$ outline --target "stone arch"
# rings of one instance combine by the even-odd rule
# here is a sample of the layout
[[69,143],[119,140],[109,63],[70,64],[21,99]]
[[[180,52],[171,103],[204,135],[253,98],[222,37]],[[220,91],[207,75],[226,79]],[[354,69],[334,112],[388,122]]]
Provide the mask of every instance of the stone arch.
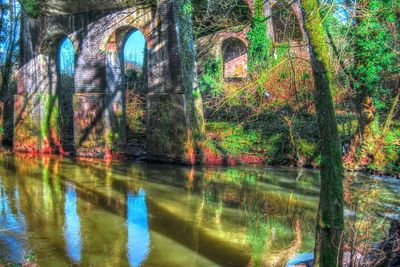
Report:
[[248,69],[247,64],[248,66],[247,46],[245,42],[238,38],[230,37],[223,40],[221,46],[222,62],[223,60],[224,78],[227,79],[239,79],[246,78],[248,74]]
[[300,12],[302,12],[298,9],[296,4],[288,1],[275,1],[270,3],[272,4],[271,8],[272,16],[273,32],[274,36],[273,37],[274,41],[279,43],[293,41],[297,42],[301,42],[305,40],[304,33],[302,27],[302,20]]
[[[75,112],[75,141],[78,155],[87,155],[91,156],[94,149],[106,157],[112,157],[115,151],[126,153],[126,124],[123,65],[121,51],[127,34],[134,29],[139,29],[147,39],[148,50],[153,51],[155,46],[159,45],[159,21],[158,17],[151,8],[139,6],[113,12],[100,18],[88,27],[88,31],[82,41],[81,49],[77,61],[77,68],[75,80],[76,90],[75,105],[79,108]],[[159,65],[158,52],[153,54],[149,52],[149,61]],[[150,75],[156,78],[148,80],[157,81],[160,76],[161,69],[154,68]],[[99,141],[98,135],[103,138]],[[156,88],[160,88],[159,82]]]
[[61,30],[58,30],[46,35],[43,39],[41,43],[40,50],[40,54],[45,55],[54,55],[57,51],[58,44],[62,41],[67,38],[72,42],[74,49],[74,51],[75,57],[78,52],[78,41],[76,35],[77,34],[71,33],[73,34],[68,34]]
[[[128,34],[134,30],[139,30],[144,36],[146,40],[148,50],[154,43],[152,36],[153,29],[157,23],[157,19],[152,16],[151,12],[139,9],[128,9],[127,11],[117,15],[112,21],[112,25],[105,25],[107,29],[103,31],[100,37],[101,40],[99,46],[99,50],[103,52],[107,52],[120,50],[124,46],[125,38]],[[128,16],[125,14],[129,12],[132,13]]]
[[100,51],[106,52],[112,52],[121,51],[125,45],[126,40],[129,35],[133,32],[135,31],[139,31],[142,33],[146,40],[146,46],[148,50],[150,47],[149,40],[150,38],[147,32],[147,36],[146,33],[142,28],[135,25],[123,25],[117,28],[116,28],[112,31],[105,34],[104,33],[104,38],[102,42],[100,44]]
[[[60,142],[62,147],[64,151],[74,151],[74,133],[73,98],[75,91],[75,68],[76,48],[70,37],[66,37],[58,44],[57,61],[57,78],[58,76],[57,92],[56,94],[58,102],[59,110],[58,114],[59,116],[59,126]],[[63,69],[62,63],[66,59],[65,56],[66,56],[68,60],[72,60],[73,61],[66,64],[71,64],[71,73],[69,73]],[[73,50],[65,51],[67,55],[63,55],[61,50],[63,49],[63,44],[70,44],[72,49]]]
[[[43,40],[40,47],[40,51],[38,56],[40,79],[37,83],[37,92],[41,94],[38,104],[40,105],[41,141],[42,145],[41,150],[48,153],[61,153],[61,154],[73,152],[74,148],[74,144],[73,106],[74,82],[73,73],[67,82],[61,73],[60,62],[61,62],[60,53],[61,46],[65,40],[69,40],[73,47],[73,57],[75,62],[77,48],[70,36],[62,32],[56,31],[46,36]],[[72,68],[75,70],[75,63]]]
[[[126,129],[126,131],[120,131],[119,137],[122,137],[124,142],[127,142],[129,148],[135,146],[135,151],[131,151],[128,148],[125,152],[129,154],[133,153],[136,156],[140,156],[144,150],[144,132],[136,132],[128,123],[131,114],[127,114],[127,107],[130,107],[130,101],[144,100],[147,90],[147,76],[148,66],[144,67],[146,87],[143,94],[139,95],[135,95],[135,99],[131,98],[133,92],[128,92],[126,87],[127,85],[125,67],[124,49],[127,41],[130,35],[138,31],[145,37],[145,36],[141,30],[135,27],[125,25],[114,30],[107,39],[108,40],[103,46],[105,55],[106,73],[106,93],[110,95],[112,104],[107,110],[106,119],[109,117],[112,132],[119,132],[115,129]],[[138,113],[141,110],[145,111],[144,101],[138,101],[137,105]],[[144,55],[144,64],[148,63],[147,54],[146,52]],[[145,46],[147,50],[149,46],[146,38]],[[122,141],[122,140],[114,140],[114,144]],[[127,93],[129,97],[127,99]]]
[[[133,27],[141,30],[146,38],[148,46],[148,94],[146,94],[146,157],[155,160],[172,161],[193,163],[194,156],[193,149],[195,133],[202,131],[200,117],[196,113],[201,111],[197,105],[192,90],[195,85],[194,74],[194,53],[190,48],[192,40],[190,27],[181,27],[189,18],[182,12],[183,4],[177,1],[159,1],[149,4],[145,0],[142,4],[132,5],[128,8],[93,10],[87,10],[83,13],[59,14],[50,14],[34,19],[22,13],[21,33],[26,37],[21,38],[21,67],[19,71],[18,92],[14,109],[17,115],[15,121],[14,150],[19,151],[31,151],[37,153],[46,153],[50,152],[47,138],[52,135],[43,136],[42,118],[49,122],[47,114],[48,99],[53,96],[57,88],[56,59],[52,50],[60,36],[70,34],[76,51],[73,105],[74,109],[74,153],[79,156],[88,157],[118,157],[124,155],[126,147],[124,127],[114,127],[112,123],[117,122],[119,126],[122,121],[112,117],[113,108],[119,106],[120,100],[107,84],[107,60],[113,58],[119,61],[119,57],[106,48],[106,44],[110,44],[109,38],[118,28],[122,31]],[[121,39],[116,38],[115,47],[120,46]]]
[[[55,93],[55,92],[59,86],[58,63],[59,59],[58,57],[59,49],[61,44],[65,39],[69,39],[73,45],[74,51],[74,63],[78,53],[78,47],[76,37],[74,34],[67,34],[61,31],[57,31],[46,36],[41,43],[39,54],[39,66],[41,75],[44,80],[40,81],[38,85],[40,87],[38,91],[42,92]],[[44,76],[42,72],[46,72],[47,71]]]
[[39,90],[40,92],[45,93],[55,94],[57,89],[58,83],[57,63],[58,51],[60,43],[68,36],[62,32],[56,32],[46,36],[43,40],[41,44],[39,58],[40,56],[40,65],[41,71],[46,75],[42,75],[43,81],[39,81],[39,86],[41,87]]

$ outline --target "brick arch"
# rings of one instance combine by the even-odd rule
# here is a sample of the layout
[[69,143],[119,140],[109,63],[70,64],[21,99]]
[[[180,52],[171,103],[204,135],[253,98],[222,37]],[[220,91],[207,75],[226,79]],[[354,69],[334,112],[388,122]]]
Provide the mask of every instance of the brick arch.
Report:
[[[194,100],[192,88],[195,84],[192,73],[195,67],[193,51],[187,48],[191,45],[192,39],[190,29],[181,30],[180,26],[189,20],[183,11],[183,1],[152,1],[151,5],[131,4],[131,8],[117,9],[85,10],[85,12],[60,15],[51,14],[33,19],[23,12],[21,26],[21,67],[19,71],[18,94],[15,98],[15,124],[14,147],[15,151],[31,151],[37,153],[58,152],[48,150],[41,130],[48,122],[41,119],[47,117],[47,99],[54,97],[49,89],[48,61],[53,53],[56,41],[67,35],[73,42],[75,49],[75,67],[73,105],[73,113],[74,135],[73,139],[74,153],[79,156],[108,158],[115,155],[130,153],[126,145],[126,129],[120,116],[121,97],[118,83],[108,83],[112,77],[119,77],[107,63],[118,63],[118,58],[106,46],[116,29],[124,30],[136,28],[142,32],[147,40],[148,92],[146,96],[146,156],[154,160],[171,161],[192,163],[193,155],[194,134],[201,125],[196,112],[201,112]],[[115,52],[122,42],[119,38],[115,43]]]
[[223,58],[224,59],[229,56],[225,54],[227,53],[226,49],[231,48],[238,49],[242,50],[237,52],[242,54],[247,53],[247,51],[248,47],[245,42],[238,38],[234,37],[230,37],[228,38],[224,39],[221,45],[221,50]]
[[229,31],[227,32],[221,32],[220,35],[219,33],[217,38],[218,52],[219,54],[222,53],[222,47],[224,42],[229,39],[237,39],[243,43],[246,47],[247,50],[249,46],[249,42],[246,37],[247,31],[237,32],[233,32]]
[[205,68],[204,64],[210,57],[215,58],[219,58],[222,54],[222,46],[224,41],[230,38],[235,38],[241,41],[246,47],[247,50],[249,46],[249,42],[246,37],[249,30],[249,26],[242,31],[238,32],[234,32],[229,30],[224,30],[201,37],[196,40],[197,60],[197,70],[199,74],[203,73]]
[[124,46],[125,42],[127,38],[130,34],[131,33],[137,30],[141,31],[138,29],[134,27],[126,26],[127,27],[122,27],[115,30],[105,41],[105,46],[103,43],[101,49],[107,52],[121,52]]
[[88,26],[88,31],[82,41],[81,49],[77,58],[76,91],[79,93],[105,93],[107,88],[106,73],[107,69],[106,62],[108,52],[117,51],[118,42],[110,42],[110,39],[118,38],[118,30],[122,33],[130,29],[139,29],[143,34],[147,40],[147,44],[149,49],[155,44],[159,43],[154,36],[158,29],[158,20],[151,8],[145,8],[135,7],[114,12],[100,18]]
[[56,90],[59,86],[59,80],[58,65],[59,61],[58,57],[60,48],[62,41],[68,38],[73,45],[74,49],[74,59],[76,59],[78,52],[78,47],[75,36],[72,34],[69,35],[62,31],[58,31],[49,34],[44,37],[41,43],[40,50],[38,58],[40,72],[42,73],[42,83],[39,83],[39,91],[43,92],[47,91],[52,94],[55,94]]
[[220,48],[223,62],[224,76],[225,79],[238,79],[246,78],[248,74],[248,45],[244,38],[228,37],[223,40]]
[[[303,25],[303,20],[300,7],[298,2],[291,3],[283,1],[270,1],[271,7],[273,34],[273,38],[275,42],[285,42],[289,37],[285,36],[283,30],[289,30],[289,32],[294,32],[293,41],[300,42],[306,40],[307,38]],[[290,25],[284,25],[288,23]]]
[[58,52],[59,46],[64,39],[69,38],[71,41],[73,45],[74,49],[74,55],[76,56],[79,48],[77,39],[75,34],[67,34],[66,32],[62,31],[57,31],[48,34],[44,37],[41,43],[40,50],[40,54],[48,56],[52,56],[56,53]]
[[[152,33],[156,25],[157,21],[150,12],[150,10],[147,11],[134,9],[129,9],[117,15],[110,16],[109,20],[107,21],[108,17],[105,18],[106,23],[105,27],[108,29],[102,33],[100,39],[101,39],[100,43],[99,50],[104,52],[109,51],[115,49],[121,49],[123,45],[124,40],[127,35],[135,29],[140,31],[144,36],[146,40],[148,50],[154,42],[154,39],[152,42]],[[110,47],[111,43],[115,43],[117,47]],[[130,12],[128,16],[126,14]]]

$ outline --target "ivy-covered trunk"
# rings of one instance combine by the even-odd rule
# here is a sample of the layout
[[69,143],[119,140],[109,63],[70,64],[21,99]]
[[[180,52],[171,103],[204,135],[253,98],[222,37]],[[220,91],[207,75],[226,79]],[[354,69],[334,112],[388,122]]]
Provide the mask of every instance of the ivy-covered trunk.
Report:
[[317,217],[315,244],[315,266],[321,266],[328,267],[341,265],[342,260],[341,239],[344,225],[343,212],[343,170],[341,150],[336,117],[334,105],[331,92],[332,86],[332,78],[328,68],[329,64],[328,53],[322,24],[319,11],[319,3],[315,0],[301,0],[301,6],[304,12],[305,24],[305,28],[308,35],[310,46],[310,54],[315,86],[315,101],[320,134],[321,156],[321,179],[320,198]]
[[193,29],[192,14],[192,0],[175,0],[176,16],[177,14],[178,19],[180,50],[181,56],[183,58],[182,63],[182,69],[183,85],[188,104],[188,110],[191,122],[192,135],[193,139],[200,142],[204,140],[205,136],[205,126],[204,122],[202,98],[197,83],[197,76],[195,62],[196,53],[195,50]]

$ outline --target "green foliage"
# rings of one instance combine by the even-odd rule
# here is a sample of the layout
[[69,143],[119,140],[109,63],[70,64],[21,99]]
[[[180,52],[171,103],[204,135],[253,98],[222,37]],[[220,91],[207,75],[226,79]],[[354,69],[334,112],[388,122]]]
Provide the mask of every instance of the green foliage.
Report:
[[212,123],[208,123],[206,127],[208,131],[214,133],[218,135],[218,142],[217,146],[225,153],[235,156],[241,154],[263,154],[266,152],[262,148],[266,147],[266,143],[264,143],[261,137],[261,132],[257,130],[253,129],[245,129],[243,125],[225,122],[216,122]]
[[305,73],[301,73],[300,76],[300,80],[302,81],[306,81],[310,79],[310,76],[308,72],[303,72]]
[[[275,113],[271,113],[251,123],[247,123],[211,122],[207,123],[207,130],[214,138],[212,145],[214,150],[220,150],[231,155],[248,154],[258,155],[264,157],[270,164],[289,164],[294,162],[294,150],[289,140],[288,127],[278,119],[279,114]],[[306,166],[314,166],[318,165],[319,148],[318,143],[319,136],[316,125],[316,118],[311,116],[299,116],[294,122],[293,126],[298,152],[303,161]]]
[[268,65],[270,58],[272,43],[270,39],[267,35],[267,31],[266,27],[265,18],[263,15],[263,9],[262,0],[254,0],[255,11],[251,27],[247,35],[247,38],[249,42],[248,55],[248,65],[251,72],[266,68]]
[[52,131],[54,131],[58,134],[59,126],[58,122],[59,118],[59,107],[58,98],[55,96],[48,94],[42,94],[41,96],[40,94],[41,100],[41,102],[44,103],[45,109],[45,113],[41,123],[41,136],[42,138],[50,140],[52,137]]
[[26,13],[33,17],[39,17],[43,15],[43,10],[46,6],[47,4],[47,0],[20,0],[20,2]]
[[126,95],[126,120],[128,128],[132,133],[137,134],[142,134],[144,133],[145,125],[145,107],[144,98],[132,91],[131,90],[127,90]]
[[396,22],[396,14],[399,10],[399,4],[396,5],[394,1],[370,0],[368,1],[364,0],[359,4],[364,8],[363,13],[363,17],[357,20],[355,25],[352,29],[353,42],[351,47],[355,56],[354,64],[351,68],[353,75],[356,79],[354,86],[357,91],[367,90],[369,94],[374,98],[374,104],[377,109],[383,109],[388,107],[384,100],[388,94],[391,95],[391,89],[387,82],[391,76],[398,74],[400,71],[400,60],[396,52],[399,48],[399,44],[393,31],[395,27],[399,28],[399,21]]
[[190,1],[189,1],[185,3],[184,2],[183,11],[185,15],[186,16],[187,16],[191,17],[192,15],[192,5]]
[[224,85],[222,81],[223,77],[223,71],[222,56],[220,56],[216,58],[210,57],[206,60],[204,73],[203,75],[199,77],[199,88],[201,93],[210,93],[213,95],[218,94],[224,87]]

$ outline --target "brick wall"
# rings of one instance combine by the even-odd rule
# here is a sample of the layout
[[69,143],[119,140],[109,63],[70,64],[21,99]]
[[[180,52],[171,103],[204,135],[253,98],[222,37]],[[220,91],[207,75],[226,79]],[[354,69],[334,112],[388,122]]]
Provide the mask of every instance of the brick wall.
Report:
[[[172,0],[160,0],[156,9],[142,6],[134,6],[126,9],[94,11],[79,14],[51,16],[34,19],[24,14],[22,22],[21,66],[19,80],[17,102],[15,107],[16,117],[21,116],[22,120],[15,119],[15,151],[57,152],[59,150],[42,150],[44,140],[59,144],[59,140],[51,140],[54,136],[43,136],[47,133],[38,133],[30,125],[36,125],[40,128],[48,122],[42,119],[48,111],[43,99],[58,98],[57,89],[61,88],[57,70],[57,51],[61,40],[66,37],[70,37],[75,49],[75,69],[73,106],[74,112],[70,115],[74,122],[74,153],[83,156],[106,157],[115,154],[123,154],[126,140],[126,126],[124,122],[124,87],[122,66],[118,52],[122,51],[123,40],[129,32],[137,28],[143,33],[147,41],[148,49],[147,53],[148,73],[147,119],[146,123],[147,129],[153,129],[159,126],[159,118],[168,113],[165,124],[169,127],[164,131],[147,131],[147,143],[148,157],[159,160],[189,162],[181,152],[187,150],[188,133],[194,119],[187,111],[187,100],[192,98],[192,90],[183,90],[182,58],[180,53],[182,44],[179,37],[182,33],[177,30],[181,17],[176,16],[177,2]],[[32,114],[26,114],[21,107],[27,106],[32,107],[33,98],[44,108],[32,110]],[[59,133],[60,124],[53,129]],[[31,137],[38,141],[25,141]],[[182,129],[178,131],[172,131],[171,128]],[[170,145],[162,145],[167,141]],[[19,129],[24,129],[23,134]]]

